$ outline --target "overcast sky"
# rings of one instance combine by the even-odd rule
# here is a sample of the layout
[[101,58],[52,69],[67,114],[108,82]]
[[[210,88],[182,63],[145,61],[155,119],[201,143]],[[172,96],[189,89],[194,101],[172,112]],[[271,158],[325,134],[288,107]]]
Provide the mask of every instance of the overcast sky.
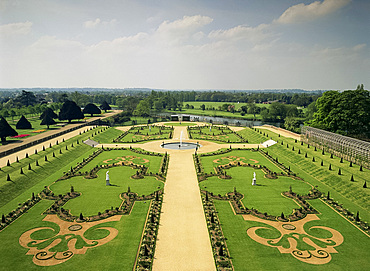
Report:
[[138,0],[134,1],[116,0],[0,0],[0,88],[25,87],[93,87],[114,88],[137,87],[172,89],[281,89],[300,88],[309,90],[322,89],[353,89],[362,82],[368,90],[370,83],[370,0],[364,0],[205,0]]

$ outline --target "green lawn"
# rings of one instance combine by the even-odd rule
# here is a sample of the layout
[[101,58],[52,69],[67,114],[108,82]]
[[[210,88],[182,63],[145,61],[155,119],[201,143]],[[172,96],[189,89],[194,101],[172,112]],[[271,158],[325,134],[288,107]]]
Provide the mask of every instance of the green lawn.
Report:
[[265,135],[257,133],[251,128],[246,128],[236,133],[240,134],[243,138],[248,140],[248,143],[255,144],[259,144],[268,140],[270,138],[266,136],[266,132]]
[[102,144],[105,143],[112,143],[113,139],[117,138],[118,136],[122,134],[122,131],[119,130],[115,128],[110,127],[105,131],[99,134],[94,137],[94,140]]

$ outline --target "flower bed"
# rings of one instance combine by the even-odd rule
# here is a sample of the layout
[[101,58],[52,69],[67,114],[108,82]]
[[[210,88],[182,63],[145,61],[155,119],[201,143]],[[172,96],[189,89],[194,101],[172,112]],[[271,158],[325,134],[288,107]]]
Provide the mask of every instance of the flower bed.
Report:
[[163,190],[155,192],[155,197],[151,201],[151,206],[147,218],[143,234],[139,248],[139,251],[136,260],[135,266],[135,270],[151,270],[154,257],[156,241],[158,232],[161,210],[163,199]]
[[31,135],[29,134],[22,134],[15,136],[11,136],[11,138],[21,138],[26,137]]
[[207,224],[208,231],[210,236],[211,245],[212,245],[213,254],[217,270],[222,271],[226,271],[233,270],[233,267],[229,252],[226,244],[226,240],[223,234],[221,225],[212,199],[207,192],[202,191],[202,200],[204,212]]

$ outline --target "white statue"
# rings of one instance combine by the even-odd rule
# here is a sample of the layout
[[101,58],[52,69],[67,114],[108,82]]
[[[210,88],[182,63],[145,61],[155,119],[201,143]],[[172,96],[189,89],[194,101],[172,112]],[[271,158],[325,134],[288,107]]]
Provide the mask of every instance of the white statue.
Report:
[[254,177],[253,178],[252,185],[255,186],[256,184],[256,174],[254,171]]
[[109,176],[108,172],[109,174],[109,169],[106,173],[106,186],[110,186],[110,181],[109,183],[110,180]]

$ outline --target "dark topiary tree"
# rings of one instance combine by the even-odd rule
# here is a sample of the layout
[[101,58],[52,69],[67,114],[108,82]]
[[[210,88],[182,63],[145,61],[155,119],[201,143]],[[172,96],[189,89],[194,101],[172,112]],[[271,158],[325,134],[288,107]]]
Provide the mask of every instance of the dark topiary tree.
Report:
[[84,113],[82,114],[90,114],[92,118],[93,114],[101,114],[101,110],[94,104],[90,103],[86,105],[82,112]]
[[360,221],[359,212],[358,210],[355,218],[355,221],[358,222]]
[[14,136],[18,135],[18,134],[8,123],[2,116],[0,119],[0,135],[1,141],[2,143],[6,142],[6,137],[10,136]]
[[328,191],[327,195],[327,199],[330,200],[330,192]]
[[366,180],[363,186],[363,188],[367,188],[367,183]]
[[47,125],[47,129],[49,129],[49,126],[55,124],[56,124],[56,123],[53,118],[49,115],[45,115],[40,124],[41,125]]
[[341,169],[339,167],[338,171],[338,175],[341,175]]
[[16,125],[16,129],[32,129],[32,126],[30,122],[22,115],[20,119],[18,121]]
[[59,113],[59,120],[68,120],[68,122],[70,122],[75,119],[83,119],[84,117],[83,113],[81,112],[81,108],[73,101],[66,101],[62,106],[62,107]]
[[40,116],[41,121],[43,119],[44,119],[45,116],[48,115],[52,118],[55,119],[59,118],[58,117],[58,116],[51,108],[47,107]]
[[111,109],[111,107],[109,105],[105,100],[100,107],[100,109],[104,110],[106,113],[106,111]]
[[350,181],[353,182],[354,182],[354,178],[352,174]]

